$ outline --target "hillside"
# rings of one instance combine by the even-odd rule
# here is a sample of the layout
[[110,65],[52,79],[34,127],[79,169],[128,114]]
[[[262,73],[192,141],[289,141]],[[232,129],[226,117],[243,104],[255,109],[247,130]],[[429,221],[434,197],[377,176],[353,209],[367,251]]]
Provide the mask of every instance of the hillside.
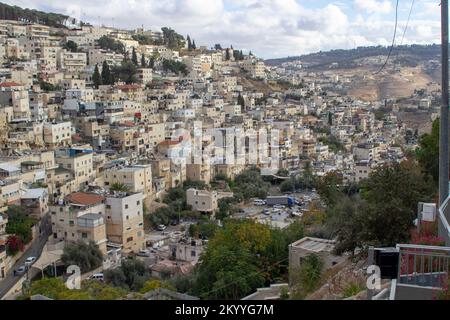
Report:
[[32,9],[24,8],[26,9],[20,8],[22,7],[8,5],[0,2],[0,20],[12,20],[25,22],[32,23],[37,23],[53,27],[60,27],[64,26],[64,24],[70,17],[65,15],[53,13],[48,13]]
[[[361,47],[350,50],[334,50],[326,52],[320,52],[306,55],[275,59],[269,59],[264,62],[269,65],[276,66],[286,62],[290,62],[300,60],[306,69],[328,69],[334,63],[338,63],[340,68],[353,68],[357,66],[357,60],[370,57],[387,56],[389,52],[389,47],[375,46],[377,47]],[[438,59],[440,55],[440,45],[407,45],[395,47],[392,54],[392,60],[401,65],[413,67],[422,62],[429,60]]]

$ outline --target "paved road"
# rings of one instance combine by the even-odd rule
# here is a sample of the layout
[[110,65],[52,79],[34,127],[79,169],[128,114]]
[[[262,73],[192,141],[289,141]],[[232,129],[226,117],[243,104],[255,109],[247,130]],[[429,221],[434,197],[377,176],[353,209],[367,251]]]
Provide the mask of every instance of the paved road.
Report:
[[[40,235],[24,253],[20,259],[16,263],[8,272],[6,275],[6,278],[0,281],[0,299],[17,283],[21,276],[14,276],[13,271],[21,265],[25,263],[26,258],[33,256],[39,258],[46,243],[48,238],[52,232],[51,229],[50,217],[48,215],[41,220],[41,231]],[[29,272],[29,276],[32,277],[37,274],[37,270],[32,268]]]

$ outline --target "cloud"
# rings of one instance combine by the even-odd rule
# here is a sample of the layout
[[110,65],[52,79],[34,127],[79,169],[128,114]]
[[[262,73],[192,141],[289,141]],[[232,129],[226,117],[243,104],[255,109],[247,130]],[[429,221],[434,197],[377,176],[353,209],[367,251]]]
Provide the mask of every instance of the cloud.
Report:
[[354,0],[354,6],[359,10],[365,11],[366,13],[373,14],[385,14],[389,13],[393,10],[393,6],[391,2],[392,1],[386,0],[380,1],[374,0]]
[[[40,0],[3,0],[8,3],[32,8],[63,13],[78,7],[81,19],[98,25],[102,24],[131,29],[142,26],[154,29],[165,26],[174,28],[178,32],[184,35],[188,34],[200,45],[212,46],[217,43],[227,46],[232,45],[245,51],[250,50],[264,58],[298,55],[315,51],[369,45],[387,45],[391,42],[394,25],[393,16],[394,0],[380,0],[328,1],[324,1],[288,0],[96,0],[71,0],[71,7],[62,1]],[[439,15],[423,15],[419,2],[413,15],[404,43],[430,43],[439,41]],[[437,0],[423,0],[426,5],[427,13],[433,13]],[[407,14],[401,11],[399,25],[400,29],[406,24]]]

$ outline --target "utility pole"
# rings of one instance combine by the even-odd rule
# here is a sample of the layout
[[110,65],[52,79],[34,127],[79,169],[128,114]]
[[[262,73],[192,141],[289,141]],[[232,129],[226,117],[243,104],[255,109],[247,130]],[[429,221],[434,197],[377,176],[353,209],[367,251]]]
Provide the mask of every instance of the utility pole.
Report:
[[440,134],[439,157],[439,204],[442,205],[442,204],[448,196],[449,190],[449,150],[448,146],[449,140],[449,128],[448,124],[449,102],[449,53],[448,48],[449,44],[448,5],[448,0],[441,0],[441,39],[442,61],[442,84],[441,82],[442,99],[440,121]]

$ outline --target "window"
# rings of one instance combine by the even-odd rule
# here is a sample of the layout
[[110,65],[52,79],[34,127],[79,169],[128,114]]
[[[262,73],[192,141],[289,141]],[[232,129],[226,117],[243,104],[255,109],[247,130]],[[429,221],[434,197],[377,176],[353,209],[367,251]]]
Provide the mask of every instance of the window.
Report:
[[127,242],[129,242],[133,241],[133,237],[129,237],[128,239],[127,237]]
[[192,250],[191,253],[191,257],[195,257],[196,256],[196,252]]
[[125,204],[125,209],[128,209],[129,206],[127,205],[129,204]]
[[140,205],[140,201],[137,201],[137,205]]
[[82,232],[84,233],[82,233],[82,238],[85,238],[83,239],[87,238],[87,233]]

